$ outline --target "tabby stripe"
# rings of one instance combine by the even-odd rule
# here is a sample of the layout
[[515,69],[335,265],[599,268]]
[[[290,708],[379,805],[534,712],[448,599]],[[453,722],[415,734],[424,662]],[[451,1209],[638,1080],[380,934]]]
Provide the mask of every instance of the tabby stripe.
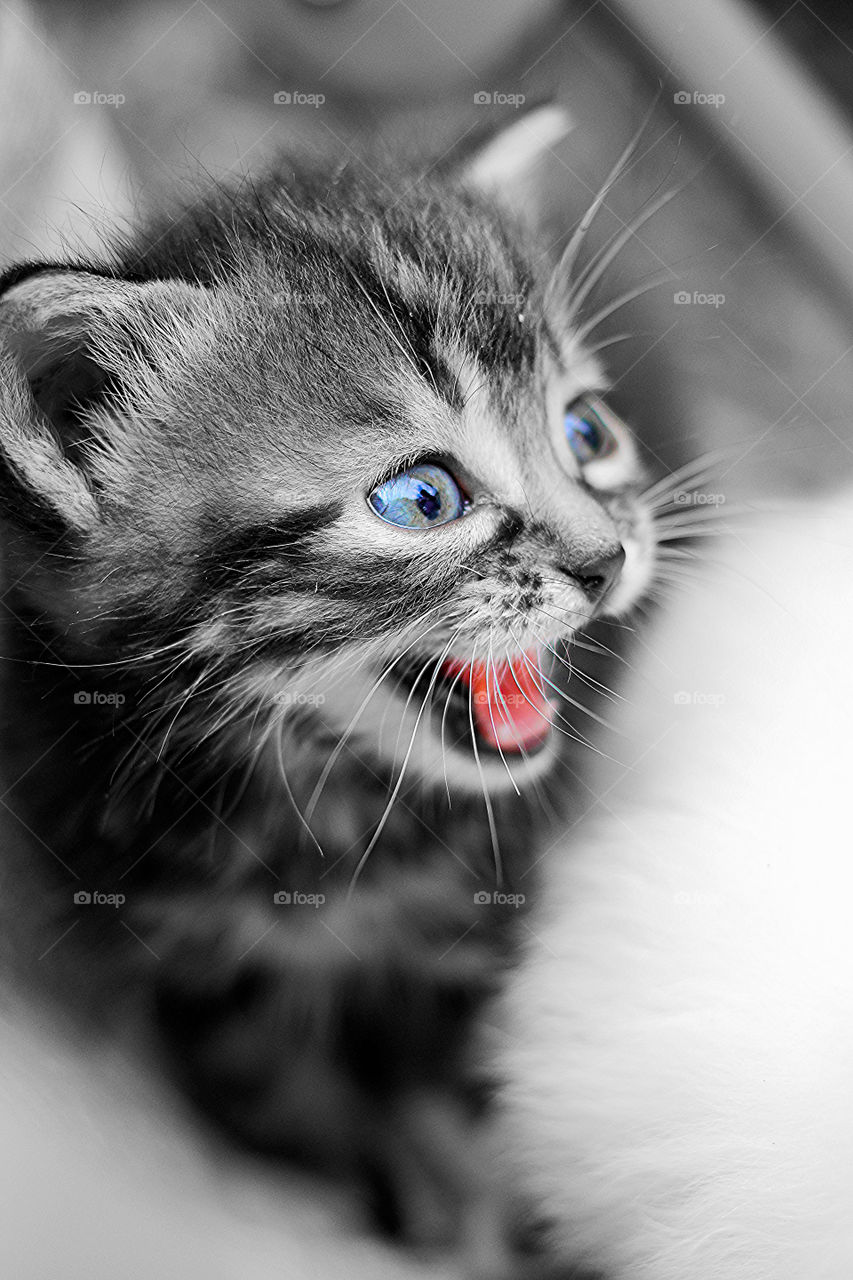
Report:
[[343,511],[343,503],[339,500],[298,509],[281,518],[231,531],[214,539],[201,558],[198,568],[200,579],[208,589],[224,588],[234,584],[234,578],[263,563],[281,557],[285,568],[287,557],[300,550],[305,542],[339,518]]

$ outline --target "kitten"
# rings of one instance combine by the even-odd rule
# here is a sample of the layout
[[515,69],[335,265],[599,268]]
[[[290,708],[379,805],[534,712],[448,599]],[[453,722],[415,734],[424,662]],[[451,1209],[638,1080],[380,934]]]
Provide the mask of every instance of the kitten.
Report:
[[566,645],[596,618],[625,613],[652,578],[654,537],[637,450],[626,427],[600,398],[605,381],[579,318],[587,277],[568,282],[583,226],[556,267],[507,205],[527,199],[525,175],[566,126],[558,111],[543,107],[428,176],[389,168],[380,181],[306,165],[209,198],[138,233],[102,261],[23,265],[0,283],[0,329],[5,345],[0,447],[6,592],[4,688],[7,843],[50,884],[48,909],[20,953],[50,984],[98,1023],[151,1023],[175,1075],[202,1111],[254,1148],[304,1161],[366,1189],[387,1226],[412,1242],[446,1240],[465,1251],[471,1275],[520,1274],[489,1152],[486,1087],[476,1074],[478,1018],[512,959],[524,903],[534,889],[542,787],[565,812],[574,751],[586,745],[563,689]]

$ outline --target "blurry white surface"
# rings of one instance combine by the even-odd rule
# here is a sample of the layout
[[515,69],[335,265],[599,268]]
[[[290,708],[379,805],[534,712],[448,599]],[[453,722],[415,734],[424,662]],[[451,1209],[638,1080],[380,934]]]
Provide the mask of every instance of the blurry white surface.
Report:
[[0,7],[0,269],[13,260],[55,256],[98,246],[102,224],[127,218],[132,210],[129,176],[125,156],[107,109],[97,105],[96,86],[83,88],[62,59],[55,43],[25,0],[9,0]]
[[570,1241],[630,1280],[844,1280],[853,1275],[853,974],[850,708],[853,702],[853,494],[847,493],[743,526],[719,548],[705,548],[713,567],[669,605],[638,655],[629,693],[624,772],[603,769],[593,792],[604,797],[547,860],[544,906],[527,963],[509,998],[504,1063],[510,1074],[510,1147]]
[[[425,1275],[424,1268],[369,1237],[327,1191],[291,1174],[208,1149],[169,1100],[118,1063],[105,1061],[97,1050],[76,1052],[48,1028],[38,1031],[19,1017],[2,1020],[0,1045],[0,1275],[11,1280],[253,1280],[325,1280],[342,1275],[352,1280],[414,1280]],[[459,1280],[453,1273],[431,1269],[430,1280]]]

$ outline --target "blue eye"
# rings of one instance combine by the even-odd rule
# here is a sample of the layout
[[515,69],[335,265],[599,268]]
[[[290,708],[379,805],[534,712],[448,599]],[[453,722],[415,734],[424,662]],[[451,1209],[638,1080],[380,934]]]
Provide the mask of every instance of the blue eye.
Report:
[[381,484],[369,495],[368,502],[376,514],[387,523],[410,529],[424,529],[441,525],[456,519],[464,513],[467,504],[453,477],[443,468],[434,464],[422,463],[404,471]]
[[600,402],[584,398],[574,402],[564,413],[564,427],[568,443],[577,461],[581,466],[610,454],[618,448],[618,441],[604,419],[610,414]]

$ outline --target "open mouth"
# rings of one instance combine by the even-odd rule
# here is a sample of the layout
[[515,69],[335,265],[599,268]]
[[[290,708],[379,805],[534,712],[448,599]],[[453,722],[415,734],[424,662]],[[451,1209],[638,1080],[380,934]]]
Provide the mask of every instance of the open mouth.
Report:
[[466,741],[480,752],[492,752],[503,755],[531,755],[543,748],[550,735],[554,719],[554,707],[548,695],[549,685],[540,650],[530,649],[504,659],[483,661],[446,660],[426,672],[420,663],[401,673],[401,682],[413,692],[413,700],[424,696],[431,683],[430,712],[440,722],[442,737],[451,744]]

